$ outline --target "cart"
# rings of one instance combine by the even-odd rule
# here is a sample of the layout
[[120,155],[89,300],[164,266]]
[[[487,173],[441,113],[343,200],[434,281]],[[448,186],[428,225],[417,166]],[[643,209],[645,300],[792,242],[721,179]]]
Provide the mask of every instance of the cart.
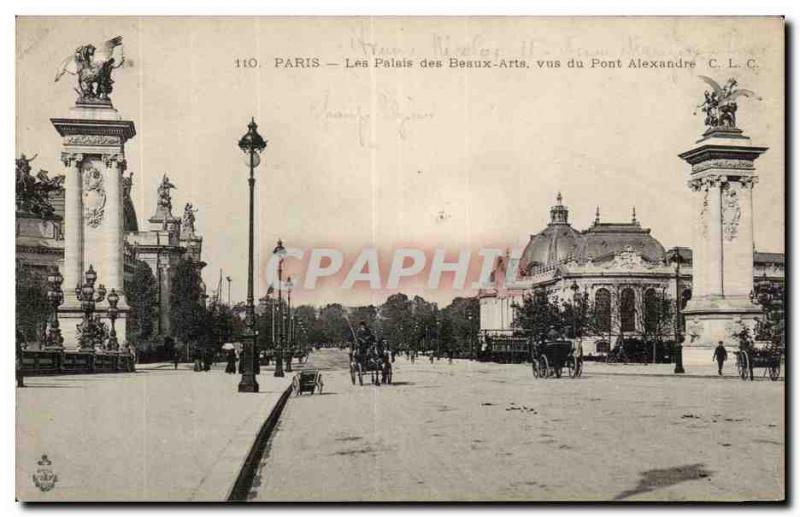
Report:
[[310,394],[314,394],[315,391],[322,394],[323,386],[322,376],[318,370],[302,370],[295,375],[292,382],[293,393],[298,396],[304,392],[308,392]]
[[374,355],[368,354],[354,354],[351,350],[350,357],[350,375],[353,386],[358,381],[359,386],[364,384],[363,378],[368,372],[370,376],[373,385],[388,384],[392,384],[392,367],[389,354],[385,352],[381,354]]
[[538,345],[534,344],[531,351],[532,372],[535,378],[561,377],[565,367],[567,368],[569,377],[574,378],[581,376],[583,367],[583,359],[576,352],[571,341],[565,340],[559,340]]
[[780,376],[781,363],[783,352],[781,348],[774,347],[764,349],[750,348],[743,350],[735,351],[737,371],[742,380],[753,380],[753,370],[757,368],[763,368],[763,376],[768,376],[773,381],[777,381]]

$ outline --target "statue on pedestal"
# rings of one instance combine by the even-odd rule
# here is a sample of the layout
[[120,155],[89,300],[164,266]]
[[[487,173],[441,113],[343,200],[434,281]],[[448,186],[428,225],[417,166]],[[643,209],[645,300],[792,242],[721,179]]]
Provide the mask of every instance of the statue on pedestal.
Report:
[[194,209],[192,203],[186,203],[182,220],[182,232],[184,236],[189,237],[195,237],[195,213],[200,209]]
[[706,90],[704,94],[705,98],[703,103],[697,107],[706,114],[704,123],[709,129],[720,128],[736,128],[736,113],[738,106],[735,99],[741,96],[748,97],[755,97],[760,100],[751,90],[743,89],[738,89],[738,82],[733,78],[728,79],[724,86],[720,86],[716,81],[706,76],[700,76],[700,78],[713,88],[712,92]]
[[158,188],[158,208],[165,210],[167,214],[171,214],[172,207],[170,189],[176,189],[175,185],[171,183],[165,173],[162,178],[162,181]]
[[30,163],[39,155],[29,158],[23,153],[15,160],[16,166],[16,203],[17,211],[28,213],[43,217],[49,217],[55,212],[50,200],[50,195],[63,189],[64,176],[60,175],[50,178],[48,171],[40,170],[34,177]]
[[78,101],[84,103],[95,103],[110,104],[109,95],[112,91],[113,82],[111,75],[113,69],[118,68],[124,64],[125,58],[122,52],[122,37],[118,36],[105,42],[100,50],[90,43],[77,48],[73,54],[62,61],[55,77],[56,82],[66,73],[78,76],[78,87],[76,91],[79,95]]

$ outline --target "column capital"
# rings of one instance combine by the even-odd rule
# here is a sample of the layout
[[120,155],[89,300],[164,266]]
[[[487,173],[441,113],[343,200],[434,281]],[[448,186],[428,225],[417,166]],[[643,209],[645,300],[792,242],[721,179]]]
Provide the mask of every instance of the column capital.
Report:
[[709,175],[702,178],[702,183],[705,188],[716,188],[721,186],[727,179],[727,177],[723,175]]
[[739,178],[739,182],[740,182],[743,188],[752,190],[760,179],[756,176],[745,176]]
[[61,152],[61,159],[65,166],[69,167],[73,165],[77,166],[84,158],[84,153]]
[[122,153],[111,153],[109,154],[103,154],[102,158],[105,163],[106,167],[116,167],[121,172],[126,169],[126,162],[123,157]]
[[703,185],[703,181],[700,179],[692,179],[687,182],[687,185],[691,191],[696,192],[700,191],[702,189]]

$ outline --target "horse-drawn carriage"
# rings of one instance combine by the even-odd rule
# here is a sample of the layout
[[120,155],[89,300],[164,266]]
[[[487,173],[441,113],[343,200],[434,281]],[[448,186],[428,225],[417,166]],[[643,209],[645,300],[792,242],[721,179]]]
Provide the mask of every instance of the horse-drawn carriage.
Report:
[[294,376],[292,384],[293,391],[297,397],[305,391],[313,395],[315,391],[322,394],[323,388],[322,374],[317,370],[302,370]]
[[753,368],[763,368],[763,376],[768,376],[773,381],[777,381],[780,376],[781,363],[783,352],[781,348],[777,347],[758,348],[754,347],[747,347],[734,352],[736,356],[736,363],[738,374],[742,380],[753,380]]
[[392,380],[392,369],[390,357],[388,351],[380,351],[373,347],[360,353],[356,350],[350,352],[350,373],[352,384],[355,385],[357,379],[360,386],[364,384],[363,380],[365,375],[369,374],[373,385],[387,384],[391,384]]
[[573,346],[572,342],[567,340],[557,340],[539,344],[533,343],[531,351],[531,358],[533,375],[537,378],[562,377],[563,370],[566,366],[570,378],[574,378],[578,377],[582,374],[583,364],[583,360],[580,354]]

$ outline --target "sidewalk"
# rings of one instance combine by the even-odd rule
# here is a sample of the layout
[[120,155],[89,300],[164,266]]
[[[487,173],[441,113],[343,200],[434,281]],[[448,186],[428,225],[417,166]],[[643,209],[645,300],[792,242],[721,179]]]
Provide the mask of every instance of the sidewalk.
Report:
[[[292,377],[274,378],[271,368],[263,368],[258,378],[260,394],[237,393],[240,376],[224,374],[224,364],[209,372],[193,372],[190,365],[182,365],[177,371],[155,364],[145,365],[136,373],[25,378],[26,388],[17,389],[16,495],[20,501],[224,501],[260,428],[283,391],[290,385]],[[37,464],[44,453],[50,461],[48,467],[58,478],[54,488],[43,492],[34,485],[32,477],[41,466]]]
[[[685,374],[674,374],[674,363],[651,364],[630,363],[626,364],[618,363],[608,364],[603,362],[585,361],[584,366],[584,372],[599,375],[626,375],[704,377],[719,378],[717,363],[709,359],[708,364],[684,365]],[[739,379],[735,358],[727,360],[724,364],[722,377]],[[764,368],[754,368],[754,380],[769,380],[769,376],[763,378]],[[782,363],[781,368],[780,380],[784,380],[784,366]]]

